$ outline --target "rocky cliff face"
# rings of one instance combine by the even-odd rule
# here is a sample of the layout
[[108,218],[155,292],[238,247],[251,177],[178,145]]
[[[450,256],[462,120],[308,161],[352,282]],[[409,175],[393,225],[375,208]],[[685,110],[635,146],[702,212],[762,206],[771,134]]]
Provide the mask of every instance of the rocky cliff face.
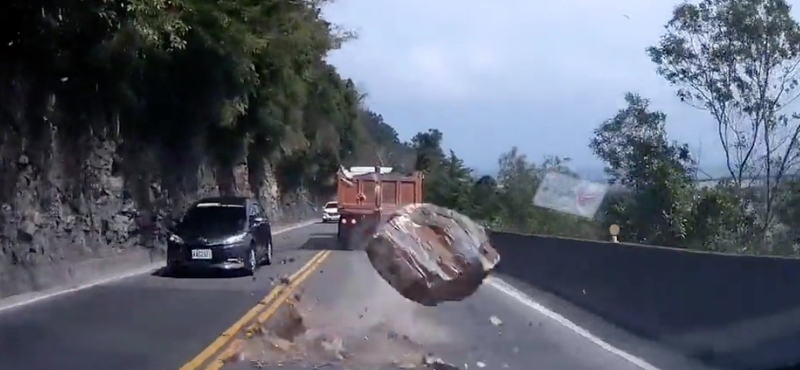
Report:
[[46,121],[40,133],[5,131],[0,136],[0,298],[87,279],[93,275],[160,260],[164,253],[166,225],[192,202],[201,197],[232,193],[257,196],[270,214],[273,224],[290,223],[316,217],[316,210],[307,193],[299,191],[281,195],[272,167],[267,164],[258,165],[257,171],[249,171],[246,163],[230,168],[212,168],[198,151],[187,148],[158,148],[144,145],[122,144],[105,139],[63,140]]

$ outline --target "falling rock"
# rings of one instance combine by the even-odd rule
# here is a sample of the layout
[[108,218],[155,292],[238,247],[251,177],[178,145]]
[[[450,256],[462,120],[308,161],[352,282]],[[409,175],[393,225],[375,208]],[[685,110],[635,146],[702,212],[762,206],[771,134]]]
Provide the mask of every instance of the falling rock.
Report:
[[388,215],[385,220],[374,227],[365,247],[369,260],[382,278],[406,298],[427,306],[434,306],[445,301],[458,301],[472,295],[500,260],[500,256],[490,244],[485,229],[467,217],[455,211],[430,204],[412,204],[400,208]]

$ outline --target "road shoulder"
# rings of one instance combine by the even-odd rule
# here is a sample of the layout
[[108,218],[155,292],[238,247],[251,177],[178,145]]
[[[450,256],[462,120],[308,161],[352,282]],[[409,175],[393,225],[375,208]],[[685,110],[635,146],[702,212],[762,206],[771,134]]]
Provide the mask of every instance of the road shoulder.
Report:
[[512,286],[535,302],[549,310],[557,313],[576,325],[614,347],[620,350],[642,359],[660,369],[668,370],[672,369],[691,370],[720,370],[703,364],[661,344],[653,340],[634,335],[594,314],[587,311],[554,294],[539,289],[528,283],[503,274],[494,274],[495,277]]

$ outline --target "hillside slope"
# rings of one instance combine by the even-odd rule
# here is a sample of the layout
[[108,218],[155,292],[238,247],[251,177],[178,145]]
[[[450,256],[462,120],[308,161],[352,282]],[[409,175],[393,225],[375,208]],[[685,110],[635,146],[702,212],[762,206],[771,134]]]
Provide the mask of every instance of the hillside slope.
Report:
[[315,204],[328,200],[334,191],[334,174],[341,162],[367,160],[384,145],[368,126],[374,113],[364,110],[353,84],[325,62],[325,54],[349,39],[321,17],[317,2],[227,0],[211,3],[196,1],[104,1],[58,2],[13,0],[0,5],[0,20],[11,26],[0,32],[0,276],[0,298],[88,278],[95,274],[158,260],[163,253],[165,228],[187,205],[201,197],[219,194],[255,195],[269,211],[273,223],[288,223],[316,217]]

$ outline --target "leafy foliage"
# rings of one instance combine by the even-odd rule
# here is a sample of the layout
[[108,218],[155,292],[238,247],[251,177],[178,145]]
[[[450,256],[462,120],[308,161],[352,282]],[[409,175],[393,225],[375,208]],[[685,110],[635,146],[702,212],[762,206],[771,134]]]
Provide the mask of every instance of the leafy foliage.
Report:
[[666,115],[660,112],[649,111],[649,101],[629,92],[625,97],[628,106],[595,130],[595,137],[589,144],[595,154],[606,163],[606,171],[610,176],[611,183],[620,184],[630,191],[631,196],[613,204],[609,210],[611,219],[629,233],[631,239],[637,242],[671,246],[680,246],[686,238],[692,199],[693,181],[690,175],[694,164],[690,157],[688,146],[667,142],[665,126]]
[[782,184],[790,174],[796,173],[800,151],[798,147],[800,136],[800,122],[796,113],[791,111],[791,104],[800,94],[797,89],[800,60],[800,26],[791,15],[789,5],[783,0],[703,0],[696,4],[686,3],[675,8],[672,19],[666,25],[666,33],[657,45],[648,50],[659,74],[678,88],[677,93],[681,100],[699,108],[707,110],[716,122],[730,175],[736,188],[751,187],[755,178],[766,183],[761,186],[757,211],[759,227],[756,231],[763,244],[768,243],[771,228],[776,225],[775,210]]
[[[3,131],[33,139],[49,125],[66,144],[83,147],[88,138],[100,136],[123,143],[130,148],[158,146],[173,162],[163,164],[164,175],[173,175],[175,166],[187,167],[200,158],[225,171],[245,161],[253,167],[269,161],[277,170],[284,192],[303,187],[329,194],[338,164],[358,156],[360,147],[371,146],[380,150],[398,141],[374,130],[382,125],[380,117],[362,107],[361,97],[351,81],[343,78],[325,60],[326,54],[351,37],[321,17],[321,0],[226,0],[213,2],[193,0],[153,0],[25,1],[13,0],[0,5],[0,17],[8,27],[0,32],[0,77],[4,83],[0,96],[12,97],[0,104],[0,121]],[[19,114],[10,100],[25,102],[26,112]]]

